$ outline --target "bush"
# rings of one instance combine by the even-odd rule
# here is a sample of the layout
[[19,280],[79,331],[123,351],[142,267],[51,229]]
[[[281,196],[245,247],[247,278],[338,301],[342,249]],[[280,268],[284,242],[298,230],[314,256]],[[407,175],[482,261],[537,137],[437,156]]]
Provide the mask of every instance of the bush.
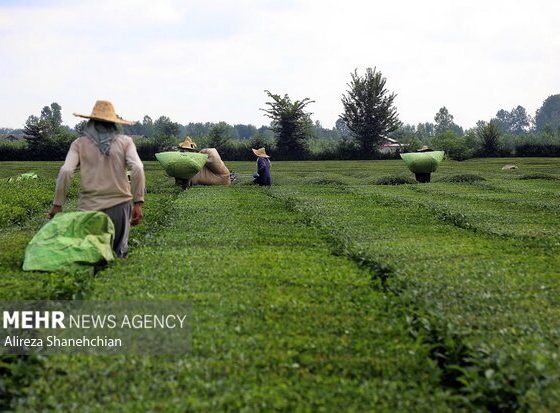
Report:
[[487,180],[483,177],[478,175],[472,174],[460,174],[456,175],[446,176],[437,180],[437,182],[461,183],[468,183],[475,182],[483,181]]
[[22,140],[16,141],[4,141],[0,142],[0,161],[23,161],[28,159],[27,142]]
[[540,173],[536,173],[532,174],[528,174],[522,175],[517,179],[524,180],[547,180],[551,181],[560,180],[560,178],[557,177],[552,175]]
[[397,176],[386,176],[380,178],[376,180],[375,184],[378,185],[393,185],[412,184],[416,184],[417,182],[411,178],[407,177]]
[[519,145],[515,146],[515,155],[521,157],[560,157],[560,144],[540,144],[526,143]]
[[467,145],[465,138],[457,135],[450,129],[435,136],[432,141],[433,150],[444,150],[448,157],[455,160],[464,160],[469,158],[472,154]]

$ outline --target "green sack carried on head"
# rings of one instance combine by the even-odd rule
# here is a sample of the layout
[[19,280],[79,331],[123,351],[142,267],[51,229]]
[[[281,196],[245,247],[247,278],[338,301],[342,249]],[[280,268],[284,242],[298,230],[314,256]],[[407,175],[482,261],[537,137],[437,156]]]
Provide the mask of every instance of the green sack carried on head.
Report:
[[115,230],[112,222],[108,215],[102,212],[71,212],[57,214],[54,218],[41,228],[37,234],[31,240],[26,249],[23,270],[28,271],[52,271],[75,272],[94,265],[111,261],[115,258],[112,248]]
[[411,172],[416,174],[418,173],[422,174],[435,172],[442,161],[444,157],[444,151],[433,151],[427,152],[404,153],[400,155]]
[[157,159],[169,176],[188,180],[198,173],[205,165],[208,159],[208,155],[194,152],[162,152],[155,155]]

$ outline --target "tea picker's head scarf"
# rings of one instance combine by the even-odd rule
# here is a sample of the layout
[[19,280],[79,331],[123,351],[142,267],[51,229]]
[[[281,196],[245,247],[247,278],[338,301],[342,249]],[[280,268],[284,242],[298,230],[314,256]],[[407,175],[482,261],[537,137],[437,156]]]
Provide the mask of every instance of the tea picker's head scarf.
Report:
[[102,154],[108,156],[110,153],[110,149],[112,144],[119,132],[116,124],[108,122],[104,122],[93,120],[89,120],[86,125],[83,131],[84,135],[94,143]]

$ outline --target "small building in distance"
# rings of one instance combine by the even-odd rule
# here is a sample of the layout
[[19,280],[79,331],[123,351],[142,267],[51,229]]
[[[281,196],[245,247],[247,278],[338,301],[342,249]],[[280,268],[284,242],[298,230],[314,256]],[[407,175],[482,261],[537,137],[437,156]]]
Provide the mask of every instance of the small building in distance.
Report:
[[397,140],[387,137],[383,137],[383,142],[380,146],[378,151],[382,154],[396,154],[402,152],[403,150],[407,145],[408,144],[402,144],[397,141]]

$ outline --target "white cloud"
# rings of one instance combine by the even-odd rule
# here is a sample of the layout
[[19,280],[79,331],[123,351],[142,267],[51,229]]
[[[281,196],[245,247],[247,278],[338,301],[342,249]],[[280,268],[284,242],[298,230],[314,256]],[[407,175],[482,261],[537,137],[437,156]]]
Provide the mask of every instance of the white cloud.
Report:
[[62,104],[65,122],[75,124],[71,111],[88,111],[97,98],[112,99],[123,116],[140,120],[145,113],[154,117],[164,114],[179,122],[225,120],[230,122],[263,124],[268,121],[258,109],[264,105],[264,89],[298,98],[309,97],[317,101],[311,107],[315,118],[328,126],[333,125],[341,109],[340,99],[353,69],[377,66],[388,79],[387,86],[398,94],[397,103],[403,122],[431,121],[438,108],[446,104],[458,123],[469,128],[479,119],[489,119],[500,108],[509,109],[521,103],[532,113],[548,95],[559,92],[560,86],[555,70],[560,62],[560,36],[554,20],[560,10],[560,5],[552,1],[456,1],[430,0],[422,2],[399,0],[387,2],[316,0],[283,1],[279,0],[195,1],[102,0],[98,1],[49,1],[36,4],[0,6],[0,86],[4,104],[0,116],[0,126],[20,127],[30,113],[39,113],[41,107],[53,101]]

